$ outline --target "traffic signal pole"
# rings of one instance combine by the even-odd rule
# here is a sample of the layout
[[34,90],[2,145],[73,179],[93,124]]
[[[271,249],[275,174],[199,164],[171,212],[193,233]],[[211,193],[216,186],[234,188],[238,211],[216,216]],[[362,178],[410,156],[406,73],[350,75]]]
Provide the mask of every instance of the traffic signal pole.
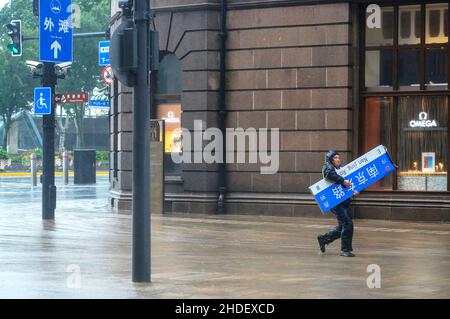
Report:
[[132,272],[133,282],[146,283],[151,281],[150,258],[150,214],[150,135],[149,129],[150,123],[149,56],[149,32],[150,10],[149,1],[134,1],[134,15],[137,33],[137,61],[139,61],[139,66],[136,76],[136,82],[134,88],[134,103],[133,114],[134,118],[133,141],[133,181],[132,226],[133,230],[132,251]]
[[56,125],[54,101],[55,88],[56,84],[55,64],[51,62],[44,62],[43,66],[42,87],[51,87],[52,97],[52,106],[51,115],[43,115],[43,164],[42,187],[42,216],[43,220],[55,220],[56,198],[55,173],[55,131]]

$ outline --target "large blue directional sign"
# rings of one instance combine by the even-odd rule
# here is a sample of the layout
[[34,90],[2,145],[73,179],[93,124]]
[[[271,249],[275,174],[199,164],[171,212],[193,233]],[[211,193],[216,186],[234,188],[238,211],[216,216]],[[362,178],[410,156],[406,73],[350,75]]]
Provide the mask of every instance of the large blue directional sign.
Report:
[[40,38],[39,57],[40,61],[53,62],[73,62],[73,39],[72,16],[72,0],[39,0],[39,28]]
[[47,115],[51,114],[52,110],[52,95],[51,88],[49,87],[39,87],[34,89],[34,113],[37,115]]
[[346,200],[352,197],[355,190],[359,192],[361,191],[395,171],[395,167],[385,147],[381,145],[352,162],[342,168],[337,170],[338,174],[350,181],[351,187],[346,188],[342,185],[330,182],[324,179],[311,186],[310,189],[323,213],[327,212]]
[[99,49],[98,47],[99,52],[98,54],[99,66],[105,66],[110,65],[110,41],[100,41],[99,44]]

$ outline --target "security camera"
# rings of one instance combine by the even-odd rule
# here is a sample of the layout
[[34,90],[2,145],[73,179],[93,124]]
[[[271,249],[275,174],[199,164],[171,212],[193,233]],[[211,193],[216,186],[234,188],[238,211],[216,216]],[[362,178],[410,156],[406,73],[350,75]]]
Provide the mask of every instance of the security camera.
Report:
[[129,0],[119,0],[118,3],[119,8],[121,8],[125,17],[129,17],[132,16],[133,1]]
[[33,77],[35,78],[40,77],[43,75],[43,64],[44,63],[35,61],[29,60],[28,61],[27,59],[26,64],[29,68]]
[[33,68],[42,68],[43,66],[44,65],[40,62],[29,60],[27,60],[26,63],[28,67]]
[[70,68],[71,68],[72,62],[66,62],[62,63],[56,64],[55,69],[56,76],[61,79],[64,79],[66,75],[67,75]]
[[65,70],[70,68],[72,64],[72,62],[63,62],[65,63],[60,63],[56,65],[56,67],[62,69],[60,70]]
[[124,9],[124,8],[127,9],[131,9],[132,5],[132,2],[129,0],[119,0],[118,3],[119,8]]

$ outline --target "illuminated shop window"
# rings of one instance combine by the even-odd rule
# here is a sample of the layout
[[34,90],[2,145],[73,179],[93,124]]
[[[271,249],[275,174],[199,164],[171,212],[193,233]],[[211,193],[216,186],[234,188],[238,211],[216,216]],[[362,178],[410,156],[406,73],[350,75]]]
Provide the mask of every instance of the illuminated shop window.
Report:
[[[367,26],[362,43],[366,44],[361,49],[361,61],[363,61],[362,82],[365,84],[362,89],[361,126],[361,155],[380,144],[387,146],[399,169],[387,179],[381,181],[369,189],[374,190],[430,191],[445,192],[449,191],[447,168],[450,163],[448,156],[448,103],[450,92],[448,85],[449,69],[448,38],[449,20],[448,2],[434,3],[407,1],[397,1],[395,5],[388,7],[381,6],[382,16],[391,14],[394,18],[391,26],[389,18],[382,18],[382,29],[372,30]],[[391,28],[395,36],[391,40],[389,35]]]
[[437,191],[447,191],[448,136],[447,132],[448,114],[448,105],[446,97],[425,97],[407,96],[399,98],[398,107],[398,142],[401,147],[398,148],[398,163],[399,167],[398,186],[398,190]]
[[[385,145],[388,149],[392,149],[392,115],[393,99],[389,97],[374,97],[365,99],[364,114],[364,123],[363,127],[365,137],[363,147],[363,153],[366,153],[371,150],[380,145]],[[380,181],[367,188],[370,190],[392,190],[393,186],[393,175],[388,175]]]
[[181,121],[182,117],[181,98],[181,78],[182,70],[180,62],[175,54],[167,52],[161,52],[160,65],[157,75],[157,88],[155,96],[156,112],[156,119],[163,119],[165,123],[164,167],[166,176],[175,175],[180,175],[182,171],[181,165],[173,162],[172,157],[172,153],[182,153],[181,142]]
[[165,146],[164,144],[165,153],[169,154],[172,153],[182,153],[181,142],[181,105],[178,103],[171,104],[158,104],[157,111],[157,118],[165,120]]

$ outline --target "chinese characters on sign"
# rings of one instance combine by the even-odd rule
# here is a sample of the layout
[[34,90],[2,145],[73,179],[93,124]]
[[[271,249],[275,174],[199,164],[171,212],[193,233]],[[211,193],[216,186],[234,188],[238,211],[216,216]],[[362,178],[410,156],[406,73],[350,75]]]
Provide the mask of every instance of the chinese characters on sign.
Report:
[[71,62],[73,59],[72,45],[73,39],[72,16],[71,4],[72,6],[72,0],[39,0],[39,28],[40,32],[39,49],[39,56],[41,61],[50,62]]
[[368,153],[345,166],[336,172],[350,182],[351,186],[347,188],[341,185],[330,182],[324,179],[310,187],[310,189],[324,214],[344,201],[352,197],[355,190],[359,192],[388,175],[395,171],[395,167],[385,147],[381,145]]
[[58,103],[86,103],[89,101],[89,97],[88,93],[61,93],[59,94],[55,94],[55,102]]

